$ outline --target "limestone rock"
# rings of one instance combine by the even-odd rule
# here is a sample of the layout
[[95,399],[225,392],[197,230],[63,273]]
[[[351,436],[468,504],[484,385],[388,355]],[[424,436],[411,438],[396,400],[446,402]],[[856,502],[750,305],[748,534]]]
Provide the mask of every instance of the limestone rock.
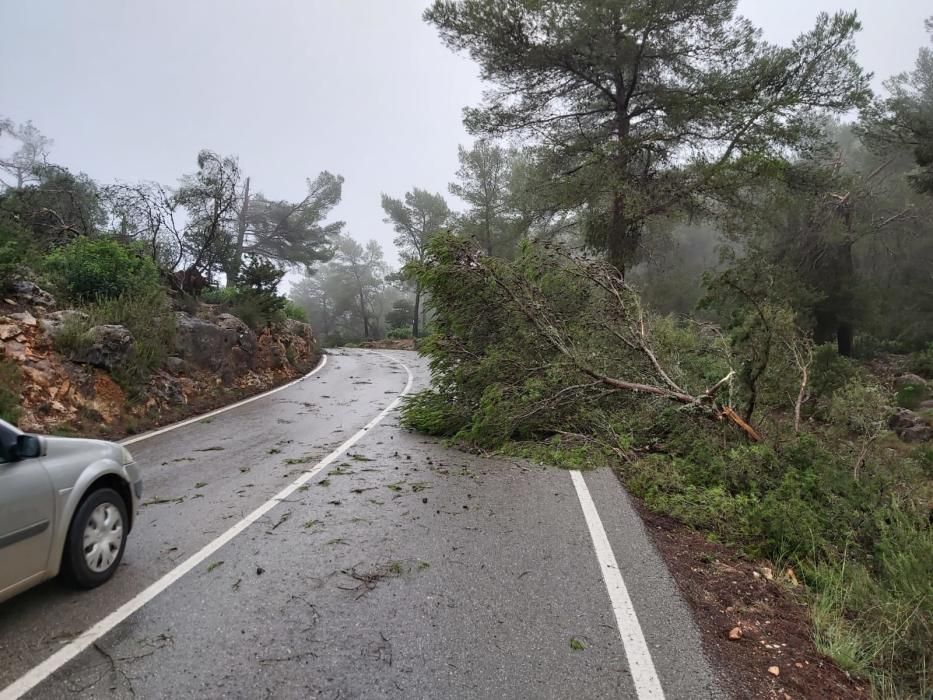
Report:
[[214,323],[192,316],[185,312],[176,312],[177,330],[175,337],[175,354],[194,366],[217,372],[224,364],[231,350],[238,345],[237,330],[222,327]]
[[0,324],[0,341],[5,341],[16,338],[18,336],[22,334],[22,330],[18,325],[11,323]]
[[129,330],[122,325],[106,324],[92,327],[87,333],[88,343],[74,352],[71,359],[76,362],[111,370],[121,365],[133,348],[134,340]]
[[66,324],[75,321],[87,321],[89,317],[85,312],[72,309],[66,309],[48,314],[39,321],[39,325],[50,337],[54,338],[59,334]]
[[10,286],[10,290],[14,298],[23,303],[29,305],[51,307],[55,307],[55,300],[53,296],[34,283],[29,281],[14,281]]
[[933,440],[933,426],[929,425],[924,417],[908,409],[900,408],[889,420],[889,426],[904,442],[924,442]]
[[10,314],[10,318],[24,326],[31,327],[37,326],[38,321],[32,314],[27,311],[23,312]]

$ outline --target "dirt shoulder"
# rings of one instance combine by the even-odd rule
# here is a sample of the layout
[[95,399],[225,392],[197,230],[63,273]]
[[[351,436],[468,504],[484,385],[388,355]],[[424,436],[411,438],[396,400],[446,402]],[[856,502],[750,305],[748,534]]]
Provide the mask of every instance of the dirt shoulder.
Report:
[[[854,679],[815,649],[812,637],[810,615],[801,595],[793,590],[793,572],[772,572],[767,563],[750,561],[734,549],[706,540],[704,536],[669,517],[650,512],[637,498],[631,497],[651,537],[673,576],[684,598],[691,607],[702,635],[705,651],[720,675],[723,686],[734,698],[841,700],[867,699],[871,697],[867,684]],[[781,575],[783,583],[773,579]]]

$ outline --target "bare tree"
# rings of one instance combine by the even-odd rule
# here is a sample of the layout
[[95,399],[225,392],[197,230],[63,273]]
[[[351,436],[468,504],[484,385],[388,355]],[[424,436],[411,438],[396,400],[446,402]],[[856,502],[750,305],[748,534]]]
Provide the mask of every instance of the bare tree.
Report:
[[0,118],[0,137],[7,134],[19,143],[19,148],[8,156],[0,156],[0,167],[11,179],[0,178],[0,184],[8,188],[22,189],[25,185],[39,182],[36,169],[47,164],[47,160],[53,141],[45,136],[29,121],[22,124],[16,124],[10,119]]

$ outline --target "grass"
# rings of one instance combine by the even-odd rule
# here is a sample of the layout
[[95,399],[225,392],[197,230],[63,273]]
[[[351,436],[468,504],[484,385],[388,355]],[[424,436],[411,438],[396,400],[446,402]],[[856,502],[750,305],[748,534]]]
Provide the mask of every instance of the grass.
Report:
[[[859,442],[832,425],[814,425],[807,436],[788,434],[770,444],[749,445],[697,425],[658,426],[659,417],[630,416],[630,426],[617,428],[616,435],[636,433],[642,420],[664,449],[626,460],[598,436],[585,439],[557,435],[543,441],[505,442],[500,451],[551,465],[576,469],[611,463],[632,492],[656,512],[668,514],[704,533],[707,539],[738,547],[749,556],[770,559],[776,572],[792,566],[804,586],[797,589],[809,601],[816,647],[853,675],[870,680],[878,699],[928,698],[933,690],[933,535],[928,508],[933,499],[933,448],[908,444],[886,436],[874,444],[856,480],[853,476],[853,465]],[[401,483],[387,486],[400,492]]]
[[161,366],[172,350],[177,329],[175,317],[165,290],[161,286],[87,304],[80,309],[87,314],[87,319],[73,318],[64,324],[55,340],[55,347],[66,356],[85,349],[91,341],[86,332],[93,326],[107,324],[122,325],[130,331],[134,340],[132,349],[122,364],[113,370],[113,378],[134,398],[142,398],[144,386],[152,372]]

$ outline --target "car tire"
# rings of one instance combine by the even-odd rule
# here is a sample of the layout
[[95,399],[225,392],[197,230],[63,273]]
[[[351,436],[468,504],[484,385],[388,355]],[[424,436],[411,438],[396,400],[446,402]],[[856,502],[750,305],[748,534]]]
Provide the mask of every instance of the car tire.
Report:
[[77,508],[70,524],[62,558],[62,572],[67,581],[77,588],[89,589],[101,585],[112,577],[120,563],[125,547],[129,524],[126,505],[119,493],[109,488],[100,488],[87,495]]

